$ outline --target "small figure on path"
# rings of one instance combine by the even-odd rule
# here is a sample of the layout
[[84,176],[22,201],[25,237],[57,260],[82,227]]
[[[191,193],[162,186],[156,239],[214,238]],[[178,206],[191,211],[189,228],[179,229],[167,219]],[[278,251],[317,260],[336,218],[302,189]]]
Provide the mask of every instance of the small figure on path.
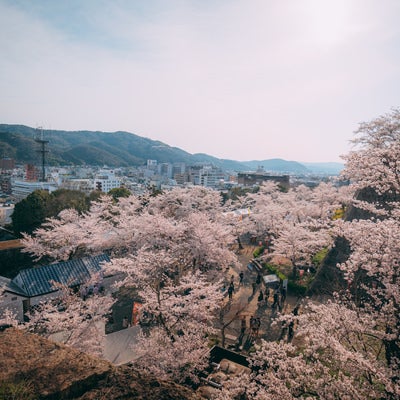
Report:
[[129,325],[128,318],[125,316],[122,321],[122,328],[128,328]]
[[264,298],[262,290],[259,291],[258,300],[257,298],[259,304],[260,303],[262,302]]
[[232,298],[234,290],[234,285],[232,283],[229,285],[228,292],[229,300],[232,300]]
[[243,283],[244,275],[243,271],[242,270],[239,274],[239,286]]
[[251,331],[250,334],[255,337],[257,329],[257,321],[255,317],[253,316],[251,316],[250,321],[250,327]]
[[258,283],[254,282],[252,284],[252,295],[254,296],[255,293],[257,288],[257,284]]
[[286,298],[286,288],[283,286],[282,285],[281,292],[281,303],[283,304],[285,302]]
[[267,307],[268,305],[269,298],[270,294],[270,290],[269,287],[266,287],[265,292],[265,300]]
[[272,308],[276,308],[278,305],[278,307],[280,306],[279,301],[279,296],[278,291],[275,291],[273,297],[273,301]]
[[288,326],[288,342],[291,342],[293,338],[294,334],[294,322],[293,320],[291,321],[290,322]]
[[244,334],[246,330],[246,316],[243,315],[241,321],[241,335],[245,335]]

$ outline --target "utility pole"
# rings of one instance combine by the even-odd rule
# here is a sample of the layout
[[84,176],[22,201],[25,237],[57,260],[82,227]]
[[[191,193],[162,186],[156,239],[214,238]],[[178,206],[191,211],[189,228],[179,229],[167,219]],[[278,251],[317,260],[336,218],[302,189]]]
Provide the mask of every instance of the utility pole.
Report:
[[44,139],[43,127],[38,127],[35,136],[35,141],[40,144],[40,150],[36,151],[41,154],[42,162],[42,172],[40,181],[44,182],[46,181],[45,170],[45,154],[49,151],[47,150],[46,149],[46,145],[49,141]]

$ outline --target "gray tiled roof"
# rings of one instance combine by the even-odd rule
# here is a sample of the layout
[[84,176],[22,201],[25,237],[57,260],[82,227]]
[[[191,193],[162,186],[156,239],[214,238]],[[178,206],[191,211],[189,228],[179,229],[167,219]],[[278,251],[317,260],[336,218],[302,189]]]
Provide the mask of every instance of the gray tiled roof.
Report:
[[18,288],[20,293],[28,297],[32,297],[49,293],[55,291],[52,282],[57,282],[69,286],[75,286],[87,282],[94,273],[101,271],[101,263],[110,261],[107,255],[103,254],[101,255],[66,261],[39,267],[22,270],[10,283],[9,287],[13,286]]

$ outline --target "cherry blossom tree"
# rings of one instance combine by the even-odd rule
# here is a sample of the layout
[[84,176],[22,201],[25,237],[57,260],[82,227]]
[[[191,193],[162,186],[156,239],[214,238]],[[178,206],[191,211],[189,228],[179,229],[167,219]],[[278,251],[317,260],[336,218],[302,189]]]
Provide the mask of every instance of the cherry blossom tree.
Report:
[[222,198],[219,192],[200,186],[195,186],[187,189],[175,188],[169,191],[164,192],[161,196],[151,196],[148,198],[147,207],[149,213],[155,213],[160,214],[177,219],[181,219],[189,215],[194,211],[206,214],[213,220],[221,216],[222,204]]
[[215,264],[216,260],[223,266],[236,261],[231,252],[226,249],[226,245],[234,240],[231,230],[224,223],[222,209],[215,191],[202,188],[201,190],[183,189],[173,191],[177,201],[172,202],[173,195],[167,191],[163,202],[164,194],[151,198],[143,205],[140,199],[134,196],[122,198],[116,204],[110,196],[102,196],[99,201],[94,202],[89,212],[81,216],[72,210],[66,210],[60,213],[58,217],[49,220],[31,236],[26,234],[23,241],[26,250],[40,258],[46,255],[58,260],[72,258],[78,249],[94,254],[107,250],[117,255],[134,253],[143,246],[148,246],[150,242],[153,247],[159,246],[163,247],[170,246],[172,242],[180,246],[190,242],[190,246],[184,246],[191,255],[190,260],[197,259]]
[[142,247],[136,255],[129,258],[113,259],[108,267],[111,272],[122,272],[126,278],[119,285],[134,287],[143,303],[141,310],[143,320],[147,321],[149,327],[143,330],[138,342],[134,347],[136,353],[142,355],[137,364],[145,370],[153,372],[161,376],[180,381],[188,379],[196,381],[196,372],[205,367],[208,357],[208,344],[210,335],[215,333],[214,324],[223,296],[220,290],[221,286],[221,281],[210,282],[206,275],[192,266],[192,273],[188,273],[180,268],[179,257],[170,249],[164,249],[154,252]]
[[[342,174],[343,178],[350,179],[355,188],[362,194],[355,204],[358,208],[365,209],[377,215],[391,215],[399,218],[400,182],[400,110],[396,109],[369,122],[361,123],[353,141],[355,148],[345,157],[346,167]],[[368,196],[368,190],[372,192]]]
[[305,398],[324,399],[360,399],[397,398],[400,394],[400,385],[392,379],[398,372],[389,367],[380,355],[381,348],[379,344],[380,326],[366,313],[360,313],[359,309],[351,310],[345,305],[334,302],[323,304],[315,304],[309,302],[300,316],[282,316],[281,320],[296,320],[296,332],[292,343],[284,340],[277,342],[269,342],[262,340],[249,360],[251,373],[227,382],[217,399],[301,399]]
[[[342,203],[348,201],[349,191],[357,192],[352,204],[368,213],[358,214],[365,219],[346,221],[337,221],[333,227],[330,223],[330,231],[348,241],[351,249],[347,260],[339,266],[349,284],[331,300],[321,304],[309,301],[300,315],[279,316],[275,323],[292,323],[295,329],[290,341],[263,342],[250,359],[251,373],[225,385],[220,397],[242,399],[268,398],[381,399],[398,399],[400,395],[400,325],[399,238],[400,226],[399,165],[400,113],[397,109],[391,113],[361,125],[354,142],[358,147],[346,157],[347,162],[343,177],[351,180],[350,190],[341,190],[337,199]],[[286,219],[293,224],[310,219],[300,210],[286,214]],[[314,213],[318,223],[325,214],[325,205],[311,199],[321,212]],[[336,198],[330,198],[326,203],[329,211],[329,203],[336,204]]]
[[179,280],[179,284],[174,284],[170,281],[161,288],[154,289],[147,286],[139,292],[145,301],[143,310],[153,317],[155,326],[147,333],[143,333],[140,341],[135,347],[143,356],[139,361],[140,367],[166,377],[182,382],[189,378],[193,381],[198,381],[197,373],[207,366],[210,336],[216,333],[214,326],[216,311],[220,306],[222,296],[219,283],[207,283],[204,278],[198,273],[191,276],[186,276]]
[[[47,255],[63,259],[73,257],[79,251],[94,253],[106,250],[111,254],[112,261],[104,268],[122,278],[118,285],[134,287],[143,304],[141,310],[142,314],[147,316],[149,323],[142,333],[135,351],[142,353],[137,365],[144,369],[181,382],[187,379],[196,381],[196,374],[207,362],[210,335],[215,334],[214,324],[222,299],[220,276],[228,266],[238,262],[229,245],[233,242],[232,227],[225,223],[220,196],[217,192],[202,188],[180,189],[141,199],[131,196],[114,201],[107,196],[101,197],[82,217],[69,210],[60,214],[58,218],[50,220],[32,236],[25,236],[26,250],[40,257]],[[36,314],[32,315],[32,325],[39,326],[34,316],[42,323],[44,315],[52,315],[47,319],[58,318],[57,326],[62,325],[63,315],[57,316],[53,305],[47,304]],[[72,344],[76,340],[74,336],[69,339]],[[47,326],[44,332],[51,332]],[[73,310],[72,305],[67,308]]]
[[78,350],[97,356],[102,356],[106,317],[115,300],[110,297],[99,294],[94,294],[84,299],[70,288],[59,285],[54,285],[59,291],[59,296],[55,299],[48,301],[44,301],[27,313],[29,321],[19,328],[21,328],[48,338],[52,338],[64,344],[72,347]]
[[342,232],[349,241],[352,251],[347,261],[341,265],[349,284],[349,293],[357,306],[368,312],[370,316],[381,327],[381,344],[385,351],[385,357],[388,364],[400,369],[400,258],[400,225],[399,221],[391,218],[381,221],[367,220],[353,221],[343,225]]
[[[6,308],[0,315],[0,326],[12,326],[17,327],[18,325],[18,321],[15,313],[10,310],[11,309]],[[0,293],[0,297],[2,294],[3,293]]]
[[333,236],[329,234],[329,230],[323,225],[312,220],[305,223],[294,223],[290,220],[286,222],[279,235],[274,241],[274,254],[282,255],[290,259],[293,266],[293,275],[296,276],[300,261],[306,265],[310,265],[312,256],[325,247],[331,246],[333,242]]
[[250,210],[250,215],[246,222],[245,229],[259,237],[263,238],[271,234],[275,234],[279,231],[281,223],[285,216],[287,211],[283,205],[284,194],[279,189],[278,185],[273,182],[268,182],[260,186],[258,193],[248,193],[244,198],[240,198],[241,203]]
[[[287,257],[292,262],[294,275],[296,275],[297,266],[300,262],[309,263],[312,256],[318,251],[325,247],[330,247],[333,243],[332,228],[335,222],[332,217],[337,209],[342,207],[346,199],[345,194],[331,183],[322,183],[313,190],[303,185],[298,186],[286,192],[279,191],[277,186],[270,183],[260,187],[260,192],[248,195],[247,205],[251,208],[248,229],[261,238],[273,237],[273,254]],[[252,230],[249,224],[254,224]]]
[[355,203],[356,207],[368,211],[367,220],[353,220],[343,225],[341,234],[349,241],[352,250],[348,260],[341,267],[350,284],[349,291],[358,306],[368,310],[372,318],[378,321],[385,334],[382,339],[387,364],[399,369],[400,351],[400,334],[399,255],[399,247],[398,243],[400,228],[400,174],[399,164],[400,146],[400,111],[397,109],[370,122],[360,124],[354,140],[356,147],[346,158],[347,162],[344,176],[350,178],[354,187],[359,191]]
[[294,225],[300,224],[304,226],[309,225],[312,232],[318,223],[321,229],[328,226],[332,221],[332,216],[336,210],[349,202],[349,195],[346,196],[345,189],[336,187],[331,183],[322,183],[313,189],[300,185],[285,192],[280,191],[277,185],[270,182],[268,184],[262,185],[257,193],[252,193],[248,194],[246,199],[241,199],[241,203],[246,205],[250,210],[249,224],[245,227],[258,236],[263,237],[270,235],[278,237],[282,231],[286,229],[288,222]]

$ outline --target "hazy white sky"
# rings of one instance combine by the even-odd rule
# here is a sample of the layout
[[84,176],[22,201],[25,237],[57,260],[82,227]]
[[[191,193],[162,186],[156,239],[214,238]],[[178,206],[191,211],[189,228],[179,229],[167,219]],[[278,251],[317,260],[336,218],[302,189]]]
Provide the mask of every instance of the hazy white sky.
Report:
[[48,129],[75,130],[129,131],[195,153],[203,152],[221,158],[248,160],[275,158],[302,161],[341,161],[340,156],[350,150],[349,142],[360,122],[370,120],[400,105],[400,0],[107,0],[0,0],[0,123],[15,123]]

